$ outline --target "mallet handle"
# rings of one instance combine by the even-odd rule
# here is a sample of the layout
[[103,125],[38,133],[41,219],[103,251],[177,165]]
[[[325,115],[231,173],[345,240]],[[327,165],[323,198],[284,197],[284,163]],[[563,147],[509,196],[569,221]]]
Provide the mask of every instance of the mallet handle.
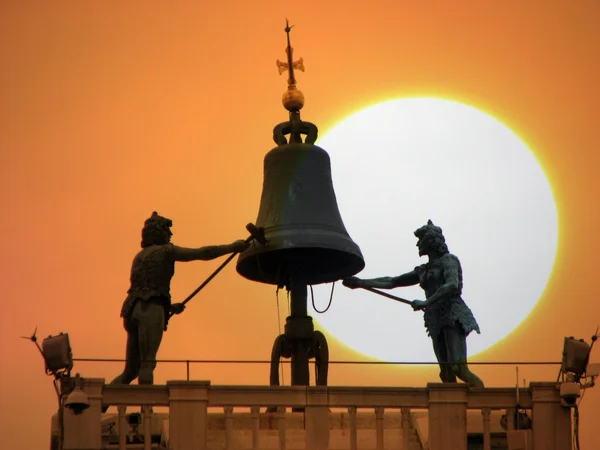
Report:
[[[188,302],[195,296],[228,264],[239,252],[234,252],[199,286],[181,302],[184,306]],[[257,228],[252,224],[248,224],[246,228],[252,233],[244,242],[248,243],[255,239],[259,240],[262,243],[266,242],[264,239],[264,232],[261,228]],[[169,318],[175,314],[171,313],[170,312]]]
[[403,298],[392,295],[378,290],[377,289],[368,287],[360,286],[361,288],[366,290],[391,299],[402,303],[411,305],[413,303],[412,302]]
[[188,302],[201,290],[221,271],[239,252],[235,252],[230,255],[208,278],[181,302],[184,306]]

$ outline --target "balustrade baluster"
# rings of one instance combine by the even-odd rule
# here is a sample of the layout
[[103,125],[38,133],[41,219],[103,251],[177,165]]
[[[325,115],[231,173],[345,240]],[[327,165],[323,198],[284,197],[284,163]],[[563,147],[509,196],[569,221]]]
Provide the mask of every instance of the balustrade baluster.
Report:
[[278,419],[279,443],[279,450],[286,450],[286,407],[282,406],[277,407],[278,415],[277,414]]
[[375,407],[376,431],[376,450],[384,450],[384,425],[383,421],[384,417],[384,407]]
[[507,431],[511,431],[515,429],[515,425],[516,409],[514,408],[507,408],[506,410],[507,430]]
[[483,424],[483,450],[491,450],[491,430],[490,426],[491,414],[490,408],[482,408]]
[[225,444],[226,450],[232,450],[233,446],[233,419],[232,415],[233,411],[233,406],[224,406],[225,424],[225,430],[226,434],[225,439]]
[[259,450],[259,443],[260,415],[259,417],[260,410],[259,406],[251,406],[252,428],[252,450]]
[[410,446],[410,442],[412,433],[411,434],[410,413],[410,408],[401,408],[402,429],[403,443],[403,450],[409,450]]
[[118,406],[118,422],[119,444],[119,450],[126,450],[126,441],[129,430],[129,427],[127,423],[126,414],[126,406]]
[[356,406],[349,406],[348,409],[349,418],[350,432],[349,434],[350,438],[350,450],[357,450],[357,426],[356,422],[357,408]]
[[152,413],[152,409],[150,405],[142,405],[142,409],[144,424],[144,450],[151,450],[151,441],[152,429],[151,425]]

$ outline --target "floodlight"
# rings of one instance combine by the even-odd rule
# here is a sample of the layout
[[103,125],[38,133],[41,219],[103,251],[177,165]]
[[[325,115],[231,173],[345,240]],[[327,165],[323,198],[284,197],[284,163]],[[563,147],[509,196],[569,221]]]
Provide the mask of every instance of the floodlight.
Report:
[[562,373],[566,374],[571,373],[578,377],[582,377],[585,373],[589,358],[591,347],[583,340],[577,340],[572,337],[565,337],[564,341],[563,356],[561,368]]
[[54,336],[50,336],[43,340],[42,345],[42,352],[46,365],[46,372],[54,374],[62,370],[70,371],[73,366],[73,359],[68,334],[59,333],[61,334]]

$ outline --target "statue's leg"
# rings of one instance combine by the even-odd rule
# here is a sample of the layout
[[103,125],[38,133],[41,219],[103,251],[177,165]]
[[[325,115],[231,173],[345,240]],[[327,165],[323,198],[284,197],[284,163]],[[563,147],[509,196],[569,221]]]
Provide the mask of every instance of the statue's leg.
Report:
[[440,378],[443,383],[456,383],[457,381],[456,376],[452,373],[451,368],[449,364],[448,351],[444,331],[442,330],[436,336],[432,336],[432,341],[434,350],[440,369]]
[[444,333],[446,337],[446,341],[451,362],[456,363],[451,366],[453,374],[466,383],[473,387],[484,387],[482,380],[476,375],[469,370],[467,363],[467,355],[466,336],[460,324],[456,323],[454,327],[449,327],[444,329]]
[[133,319],[124,319],[125,328],[127,332],[126,355],[126,361],[124,371],[118,376],[112,380],[110,384],[130,384],[139,374],[141,364],[138,329],[137,325]]
[[141,362],[141,367],[138,379],[138,384],[153,384],[153,372],[156,366],[156,358],[160,345],[162,339],[165,322],[165,311],[163,305],[157,302],[140,302],[141,306],[139,312],[140,316],[139,325],[139,338]]
[[[124,326],[127,332],[126,355],[126,359],[124,371],[110,382],[110,384],[130,384],[139,374],[141,364],[139,342],[137,324],[130,318],[124,320]],[[102,412],[106,413],[109,407],[107,404],[102,407]]]

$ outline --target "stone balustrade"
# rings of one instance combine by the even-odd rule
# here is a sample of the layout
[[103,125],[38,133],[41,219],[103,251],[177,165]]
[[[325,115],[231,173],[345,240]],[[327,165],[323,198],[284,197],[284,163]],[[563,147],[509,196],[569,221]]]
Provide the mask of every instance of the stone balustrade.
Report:
[[[561,406],[557,383],[533,382],[526,388],[519,388],[518,405],[515,388],[469,388],[463,384],[430,383],[424,388],[331,386],[327,387],[279,386],[213,386],[207,381],[168,381],[166,385],[133,385],[129,386],[107,385],[104,380],[86,378],[83,387],[90,400],[90,408],[78,415],[67,409],[63,410],[64,450],[99,450],[107,447],[102,443],[102,405],[116,406],[119,442],[110,448],[125,450],[136,448],[147,450],[160,448],[151,442],[152,408],[167,407],[168,450],[201,450],[246,448],[256,450],[275,448],[282,450],[301,448],[314,450],[347,449],[360,450],[364,448],[361,438],[361,412],[374,413],[374,421],[369,422],[374,443],[368,447],[376,450],[425,448],[431,450],[467,450],[467,410],[481,410],[484,450],[491,450],[490,435],[490,416],[495,411],[507,412],[511,418],[517,409],[530,411],[532,418],[531,430],[512,432],[516,425],[509,420],[508,425],[513,450],[562,450],[571,446],[571,418],[569,409]],[[126,442],[127,430],[126,407],[141,407],[142,428],[146,434],[142,444],[134,446]],[[214,428],[215,414],[219,415],[219,431],[222,444],[216,445],[208,432]],[[413,416],[419,413],[426,421],[423,427],[417,426]],[[239,425],[244,424],[244,445],[240,445]],[[268,438],[263,432],[266,419],[272,431]],[[291,408],[301,409],[304,413],[290,412]],[[415,436],[422,433],[418,446]],[[260,412],[267,408],[272,412]],[[218,413],[211,413],[217,407]]]

